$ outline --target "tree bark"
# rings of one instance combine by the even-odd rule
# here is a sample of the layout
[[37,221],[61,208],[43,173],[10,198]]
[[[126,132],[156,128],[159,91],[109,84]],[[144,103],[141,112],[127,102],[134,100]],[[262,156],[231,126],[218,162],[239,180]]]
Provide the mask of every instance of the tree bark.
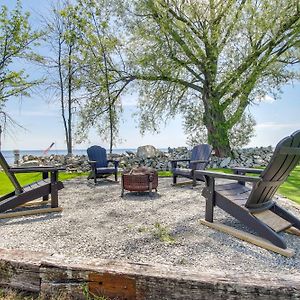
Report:
[[113,140],[113,118],[112,105],[113,104],[109,103],[109,111],[110,127],[110,147],[109,151],[111,155],[112,154]]
[[61,109],[61,113],[63,121],[64,128],[66,140],[67,145],[69,145],[69,139],[67,121],[65,116],[64,95],[64,83],[62,67],[62,42],[59,38],[58,58],[58,67],[59,77],[60,95]]
[[228,157],[232,155],[231,148],[229,140],[228,131],[229,130],[224,113],[220,105],[218,100],[214,99],[211,99],[204,101],[205,105],[205,113],[203,117],[204,125],[206,126],[208,135],[208,143],[213,147],[216,156],[221,157]]
[[215,155],[219,157],[228,157],[232,155],[228,136],[228,132],[226,128],[223,127],[221,123],[214,125],[213,122],[210,124],[206,125],[208,132],[208,143],[213,146],[214,152],[215,150]]
[[69,45],[68,62],[68,130],[67,147],[68,155],[72,156],[72,45],[73,44]]

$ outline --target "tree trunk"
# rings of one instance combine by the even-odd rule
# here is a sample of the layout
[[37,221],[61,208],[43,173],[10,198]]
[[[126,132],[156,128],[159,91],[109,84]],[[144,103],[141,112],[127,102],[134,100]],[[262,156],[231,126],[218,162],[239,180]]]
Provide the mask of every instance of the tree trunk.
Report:
[[213,146],[214,152],[215,150],[215,155],[219,157],[227,157],[231,156],[231,149],[228,136],[228,131],[223,127],[218,124],[217,126],[212,126],[214,125],[207,126],[208,134],[208,143]]
[[[208,135],[208,143],[213,147],[216,156],[221,157],[228,157],[232,155],[230,143],[229,141],[228,130],[225,117],[223,112],[218,104],[213,106],[209,105],[205,107],[205,114],[203,118],[204,123],[207,129]],[[211,103],[212,101],[206,102]]]
[[72,45],[73,44],[69,45],[68,62],[68,135],[67,144],[68,156],[71,156],[72,154]]
[[109,151],[110,149],[110,154],[112,154],[113,140],[113,122],[112,109],[112,105],[110,102],[109,107],[109,112],[110,128],[110,147]]
[[69,141],[68,128],[67,122],[65,114],[65,104],[64,87],[64,83],[62,67],[62,42],[63,41],[59,40],[58,57],[58,67],[59,79],[60,95],[61,109],[61,113],[63,121],[64,128],[66,140],[67,145],[69,145]]

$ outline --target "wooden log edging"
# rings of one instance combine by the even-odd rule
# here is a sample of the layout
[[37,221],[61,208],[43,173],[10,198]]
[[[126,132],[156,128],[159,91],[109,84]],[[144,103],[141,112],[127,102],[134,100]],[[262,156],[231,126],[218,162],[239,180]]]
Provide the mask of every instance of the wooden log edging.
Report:
[[41,252],[0,249],[0,286],[15,288],[20,290],[40,293],[46,296],[64,292],[74,299],[85,299],[83,293],[83,286],[87,287],[92,293],[117,299],[138,300],[158,299],[162,300],[167,299],[212,299],[216,300],[221,299],[300,299],[300,275],[287,275],[279,277],[274,274],[255,275],[251,274],[228,274],[213,272],[202,273],[192,272],[185,268],[178,268],[166,265],[150,265],[107,260],[79,258],[63,256]]

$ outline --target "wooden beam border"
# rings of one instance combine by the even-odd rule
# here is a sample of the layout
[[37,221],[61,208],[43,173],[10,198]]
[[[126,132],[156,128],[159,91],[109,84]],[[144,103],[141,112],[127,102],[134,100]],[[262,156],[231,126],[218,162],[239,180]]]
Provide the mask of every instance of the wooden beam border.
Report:
[[187,300],[210,299],[218,300],[251,299],[261,300],[266,299],[296,299],[300,294],[300,274],[286,274],[282,275],[261,273],[245,274],[241,272],[229,272],[209,270],[209,272],[199,272],[182,267],[176,267],[168,265],[154,265],[99,259],[80,258],[73,256],[67,256],[50,253],[12,249],[0,249],[0,286],[38,293],[43,296],[52,296],[66,293],[69,299],[86,299],[83,295],[83,290],[102,296],[118,299],[142,300],[153,299],[167,300],[172,299],[183,299]]

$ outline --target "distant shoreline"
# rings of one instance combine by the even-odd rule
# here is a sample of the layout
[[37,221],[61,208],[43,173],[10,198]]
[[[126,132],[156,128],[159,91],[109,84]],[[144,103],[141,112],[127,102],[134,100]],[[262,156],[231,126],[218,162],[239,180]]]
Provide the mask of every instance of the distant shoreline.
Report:
[[[65,155],[67,154],[67,150],[57,149],[51,149],[46,155],[44,154],[44,150],[19,150],[20,154],[20,158],[25,155],[42,156],[59,155]],[[14,151],[16,150],[2,150],[1,152],[9,164],[13,164],[14,162]],[[116,148],[112,150],[112,153],[117,154],[121,154],[126,152],[127,151],[137,152],[137,148]],[[74,149],[73,151],[73,155],[87,155],[86,149]],[[158,148],[158,150],[165,151],[169,150],[168,149],[168,148]]]

